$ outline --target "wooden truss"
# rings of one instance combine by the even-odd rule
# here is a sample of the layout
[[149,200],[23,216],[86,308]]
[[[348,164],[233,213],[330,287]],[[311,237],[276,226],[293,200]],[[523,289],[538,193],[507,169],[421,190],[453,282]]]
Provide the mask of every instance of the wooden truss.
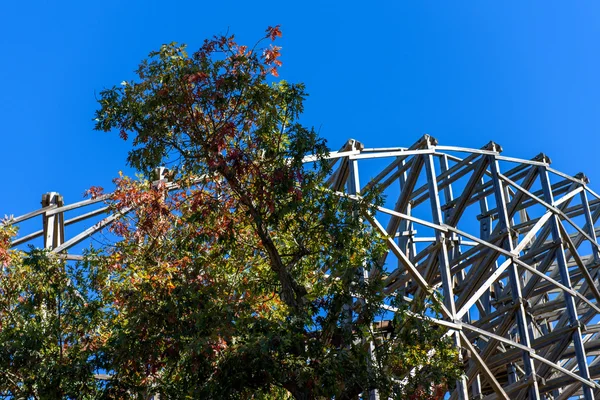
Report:
[[[582,173],[573,177],[550,168],[550,159],[542,153],[530,161],[502,156],[500,145],[491,142],[480,149],[440,146],[434,138],[426,135],[410,147],[367,149],[359,142],[350,139],[340,150],[329,155],[333,171],[326,184],[341,195],[356,199],[373,188],[382,191],[386,202],[364,218],[385,237],[390,252],[381,260],[379,269],[370,271],[370,279],[384,279],[386,294],[414,301],[435,290],[443,296],[442,317],[431,322],[444,326],[461,353],[465,368],[464,377],[457,384],[450,399],[593,399],[600,394],[600,293],[598,287],[600,256],[596,224],[600,216],[600,197],[589,188],[587,179]],[[18,238],[13,243],[14,247],[41,237],[43,246],[70,259],[79,259],[77,255],[66,255],[66,251],[111,223],[118,215],[107,215],[103,201],[110,195],[67,205],[56,192],[44,195],[41,209],[14,219],[14,223],[20,223],[37,216],[43,216],[43,229]],[[95,218],[94,225],[85,229],[76,229],[81,221]],[[65,214],[80,213],[65,220]]]

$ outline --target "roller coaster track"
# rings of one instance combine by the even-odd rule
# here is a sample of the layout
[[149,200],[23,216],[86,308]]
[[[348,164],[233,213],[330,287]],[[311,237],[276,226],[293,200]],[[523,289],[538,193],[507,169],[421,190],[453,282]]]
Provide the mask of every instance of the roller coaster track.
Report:
[[[493,141],[479,149],[438,145],[434,138],[426,135],[410,147],[366,148],[358,141],[350,140],[338,151],[328,156],[333,171],[327,182],[329,189],[354,199],[376,186],[385,195],[385,203],[363,218],[385,237],[389,250],[377,270],[372,270],[367,278],[384,280],[386,294],[416,301],[432,290],[443,295],[442,317],[431,321],[444,327],[461,352],[465,368],[464,376],[450,395],[450,399],[592,399],[600,394],[600,293],[599,289],[600,253],[597,223],[600,216],[600,196],[590,189],[585,174],[570,176],[550,167],[550,159],[543,154],[527,160],[503,156],[501,147]],[[83,241],[99,232],[118,218],[105,203],[111,194],[66,205],[59,193],[43,194],[42,208],[13,219],[12,223],[20,225],[35,218],[42,218],[41,229],[17,237],[11,245],[19,247],[38,240],[46,248],[71,260],[81,259],[80,255],[67,253]]]

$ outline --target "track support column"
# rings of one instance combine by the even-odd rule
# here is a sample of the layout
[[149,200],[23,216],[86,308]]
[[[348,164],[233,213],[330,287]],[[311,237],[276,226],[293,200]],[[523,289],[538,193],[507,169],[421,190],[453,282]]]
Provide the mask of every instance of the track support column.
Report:
[[[43,228],[44,248],[51,250],[61,245],[64,241],[64,217],[63,213],[53,214],[47,212],[43,214]],[[41,207],[47,207],[51,206],[60,207],[64,205],[63,197],[59,194],[55,192],[50,192],[42,195]]]
[[[504,243],[505,248],[510,251],[514,249],[510,219],[507,209],[507,203],[505,186],[499,175],[500,171],[498,161],[494,155],[490,155],[490,163],[491,177],[493,181],[497,212],[500,229],[503,229],[506,236]],[[520,278],[516,265],[512,262],[508,268],[512,299],[516,306],[515,312],[517,321],[517,327],[521,344],[528,348],[532,348],[530,334],[528,327],[528,319],[525,310]],[[522,355],[523,359],[524,369],[527,375],[526,379],[531,379],[532,382],[528,389],[529,400],[540,400],[539,388],[534,364],[529,352],[523,351]]]
[[[577,313],[577,309],[574,298],[571,294],[564,292],[563,294],[570,324],[574,329],[572,334],[573,344],[579,369],[578,374],[587,380],[591,380],[589,372],[579,319]],[[555,213],[550,219],[552,240],[558,244],[556,252],[556,259],[562,285],[572,289],[572,285],[569,274],[567,261],[564,250],[564,243],[559,228],[560,221]],[[539,172],[545,201],[552,205],[554,202],[551,185],[546,167],[539,166]],[[594,400],[594,394],[590,387],[582,384],[583,396],[585,400]]]
[[[451,313],[452,322],[456,322],[456,310],[448,252],[446,235],[439,230],[435,230],[436,243],[441,246],[438,255],[439,268],[442,281],[442,286],[445,306]],[[444,225],[438,189],[437,178],[435,170],[434,157],[431,153],[423,156],[426,171],[432,215],[432,223],[439,225]],[[456,390],[460,400],[465,400],[469,399],[469,394],[466,379],[463,375],[457,382],[457,386]],[[462,348],[461,344],[460,331],[454,331],[452,335],[453,341],[459,353]],[[427,136],[427,147],[434,147],[436,143],[435,139]]]

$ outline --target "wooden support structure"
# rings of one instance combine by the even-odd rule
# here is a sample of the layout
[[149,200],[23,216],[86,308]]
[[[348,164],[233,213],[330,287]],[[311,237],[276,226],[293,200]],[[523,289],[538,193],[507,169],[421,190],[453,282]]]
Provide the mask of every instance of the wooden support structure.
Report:
[[55,192],[50,192],[42,195],[42,208],[49,209],[42,215],[43,219],[43,228],[44,248],[52,250],[60,246],[64,241],[64,213],[52,213],[53,209],[64,207],[64,202],[62,196]]
[[[438,293],[443,300],[441,317],[431,321],[446,331],[462,355],[465,374],[448,398],[453,399],[594,399],[600,392],[600,248],[597,239],[600,215],[600,196],[590,188],[588,179],[582,174],[571,176],[550,168],[550,158],[543,154],[524,160],[501,155],[501,146],[491,142],[479,149],[440,146],[433,137],[426,135],[410,146],[381,149],[366,148],[359,142],[350,139],[339,151],[328,154],[328,162],[333,169],[326,182],[328,189],[355,200],[372,190],[381,190],[385,202],[361,218],[383,236],[389,249],[376,268],[362,274],[364,279],[383,279],[385,295],[416,303],[428,294]],[[14,240],[13,246],[22,246],[42,237],[44,247],[69,259],[82,258],[65,254],[131,210],[114,210],[103,203],[111,194],[67,205],[59,194],[52,192],[43,195],[42,208],[13,219],[14,224],[41,217],[43,224],[31,233],[24,232]],[[153,179],[165,182],[170,190],[178,189],[168,182],[169,172],[159,167]],[[364,398],[377,399],[378,393],[370,392]],[[384,308],[388,314],[396,311],[392,306]],[[314,156],[306,156],[305,162],[313,162]],[[65,237],[65,225],[71,234]]]

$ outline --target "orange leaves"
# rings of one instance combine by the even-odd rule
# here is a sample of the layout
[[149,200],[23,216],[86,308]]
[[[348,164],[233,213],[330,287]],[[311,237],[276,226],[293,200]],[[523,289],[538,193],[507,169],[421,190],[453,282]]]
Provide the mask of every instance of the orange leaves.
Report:
[[[134,181],[126,177],[114,179],[117,188],[110,197],[110,206],[115,212],[126,213],[133,209],[129,215],[125,215],[110,226],[110,231],[124,238],[133,239],[137,241],[147,238],[157,238],[168,233],[176,216],[172,212],[175,202],[167,202],[166,188],[163,182],[148,188],[148,183]],[[129,237],[131,233],[134,237]]]
[[268,64],[273,63],[280,67],[281,63],[281,62],[276,59],[282,54],[280,53],[281,47],[277,46],[272,46],[271,44],[269,48],[264,50],[263,53],[264,58],[266,63]]
[[2,247],[0,247],[0,266],[7,266],[9,263],[11,258],[10,255],[9,251]]
[[268,69],[268,72],[277,78],[279,75],[276,67],[281,67],[282,63],[278,58],[280,57],[281,53],[280,54],[281,47],[277,46],[270,45],[270,47],[264,50],[263,53],[265,64],[270,65],[274,65]]
[[269,26],[266,31],[267,34],[266,37],[269,38],[274,41],[277,37],[282,37],[282,34],[280,29],[280,25],[277,25],[274,27]]
[[83,193],[83,197],[87,197],[89,196],[92,200],[102,195],[104,191],[103,187],[99,186],[92,186]]
[[0,266],[8,266],[11,260],[11,255],[10,246],[12,238],[17,234],[17,230],[14,226],[10,225],[11,218],[7,217],[0,220]]

